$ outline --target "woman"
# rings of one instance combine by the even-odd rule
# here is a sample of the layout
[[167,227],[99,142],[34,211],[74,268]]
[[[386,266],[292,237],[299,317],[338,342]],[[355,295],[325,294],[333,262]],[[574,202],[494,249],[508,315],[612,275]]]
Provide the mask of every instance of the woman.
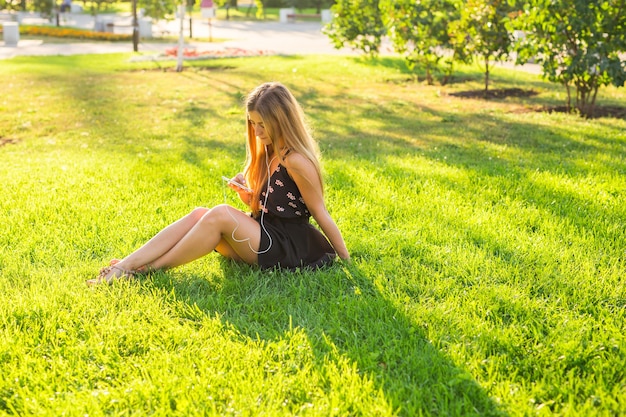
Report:
[[[307,128],[301,107],[286,87],[276,82],[261,84],[249,94],[246,101],[247,119],[247,159],[243,174],[239,174],[228,183],[250,209],[250,216],[228,205],[220,205],[213,208],[196,208],[191,213],[165,228],[140,248],[122,260],[113,260],[110,266],[103,268],[97,278],[86,282],[90,285],[113,280],[120,277],[131,277],[138,272],[171,268],[193,261],[215,250],[224,256],[266,269],[277,267],[291,269],[299,267],[317,268],[331,262],[336,256],[349,261],[349,254],[339,229],[325,207],[318,149]],[[311,215],[316,221],[323,233],[308,222]]]

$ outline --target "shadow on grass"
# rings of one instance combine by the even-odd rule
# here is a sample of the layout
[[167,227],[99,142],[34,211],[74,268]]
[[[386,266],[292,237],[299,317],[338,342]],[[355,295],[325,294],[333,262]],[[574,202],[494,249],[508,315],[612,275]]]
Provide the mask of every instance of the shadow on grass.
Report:
[[[334,268],[314,273],[286,273],[259,276],[248,268],[226,263],[223,275],[230,277],[222,289],[213,288],[203,276],[187,276],[181,283],[158,278],[152,285],[167,291],[173,288],[179,298],[192,305],[198,305],[206,315],[221,312],[225,325],[231,325],[247,340],[275,341],[288,337],[290,323],[306,332],[315,355],[315,364],[320,372],[325,364],[347,357],[378,388],[393,407],[407,415],[423,413],[440,415],[501,414],[500,410],[472,377],[430,344],[422,327],[379,289],[381,285],[355,268]],[[333,105],[324,104],[322,93],[304,86],[295,95],[310,107],[329,159],[342,163],[347,171],[360,164],[384,162],[388,157],[417,156],[462,170],[464,175],[489,185],[505,177],[518,179],[502,181],[502,185],[522,184],[516,191],[516,197],[553,215],[572,220],[578,227],[591,229],[592,218],[617,216],[592,198],[586,199],[576,193],[533,181],[533,172],[547,172],[556,176],[583,177],[598,168],[580,163],[593,158],[605,170],[626,173],[623,159],[609,157],[624,154],[624,141],[592,132],[569,134],[566,126],[552,127],[520,120],[516,121],[497,113],[440,111],[411,101],[376,102],[366,98],[350,96],[346,88],[331,98]],[[249,90],[236,83],[225,83],[209,70],[183,76],[197,78],[223,92],[228,99],[218,106],[208,103],[186,103],[175,117],[186,121],[191,131],[182,136],[188,148],[182,155],[187,164],[202,165],[202,156],[196,151],[203,147],[220,147],[231,155],[242,150],[238,142],[201,139],[196,133],[205,128],[203,119],[221,117],[217,107],[241,105],[242,92]],[[83,71],[80,82],[64,79],[67,93],[75,97],[77,111],[83,102],[92,100],[101,105],[117,104],[120,108],[113,116],[123,114],[127,108],[120,105],[115,93],[88,81],[96,72]],[[403,167],[403,175],[417,184],[431,178],[444,187],[470,195],[471,190],[452,178]],[[492,245],[504,260],[515,257],[515,249],[478,233],[470,236],[478,246]],[[381,182],[399,176],[393,163],[386,163],[377,173]],[[336,187],[354,187],[356,197],[365,195],[362,185],[347,178]],[[133,136],[133,125],[128,120],[119,134]],[[443,227],[465,228],[451,216]],[[246,73],[239,77],[251,86],[256,74]],[[580,207],[578,211],[563,209],[561,202]],[[354,119],[371,121],[369,126],[361,127]],[[105,124],[114,122],[113,117],[101,121]],[[496,193],[495,199],[502,199],[503,193]],[[154,152],[170,152],[163,148]]]
[[[330,98],[332,105],[321,102],[322,94],[314,90],[298,92],[311,116],[316,120],[316,130],[323,146],[332,151],[331,159],[376,161],[391,155],[424,155],[437,159],[453,153],[458,164],[481,167],[488,171],[526,170],[530,166],[534,169],[550,170],[563,169],[574,173],[586,171],[576,160],[596,153],[619,154],[626,151],[626,146],[620,138],[619,128],[614,128],[615,136],[607,136],[603,133],[585,131],[584,135],[570,133],[566,124],[545,125],[509,117],[501,111],[493,111],[490,107],[478,108],[474,111],[442,110],[427,106],[418,101],[375,101],[349,95],[349,91],[341,91]],[[534,156],[527,166],[516,161],[493,159],[491,145],[502,146],[526,152]],[[336,117],[336,109],[345,109],[349,116],[341,118]],[[455,104],[465,108],[475,106],[475,103],[461,101]],[[622,163],[615,167],[621,171],[626,168]],[[367,120],[369,127],[359,127]],[[518,94],[527,92],[515,89]],[[576,121],[580,120],[574,115],[570,115]]]
[[[543,228],[554,218],[554,225],[572,225],[580,236],[587,236],[587,247],[609,252],[618,260],[624,252],[621,247],[624,209],[620,202],[623,187],[607,178],[626,174],[626,162],[622,157],[626,152],[626,144],[618,126],[613,126],[607,121],[597,121],[604,129],[583,130],[568,126],[567,119],[572,117],[572,124],[587,124],[575,115],[564,116],[563,123],[543,124],[510,117],[504,114],[472,112],[458,114],[422,107],[420,121],[403,121],[389,114],[385,115],[386,122],[373,141],[390,143],[395,155],[420,156],[441,166],[455,168],[455,174],[448,176],[439,172],[428,173],[410,166],[403,168],[405,180],[415,184],[415,192],[419,193],[420,185],[431,180],[449,191],[465,196],[469,205],[485,207],[476,210],[479,217],[484,209],[487,214],[493,207],[515,201],[530,213],[540,213],[541,219],[531,215],[523,222],[508,225],[508,229],[531,240],[546,232]],[[514,265],[528,263],[514,241],[462,222],[454,215],[444,218],[442,228],[467,231],[467,242],[491,251],[493,258]],[[398,142],[397,138],[384,132],[396,124],[404,127],[407,123],[414,126],[417,136],[427,138],[414,142]],[[550,291],[550,286],[574,289],[580,284],[565,274],[553,273],[547,290],[545,282],[536,284],[538,296],[543,296],[539,288]],[[602,191],[589,193],[579,189],[596,182]],[[392,181],[397,172],[390,172],[387,179],[385,171],[380,171],[380,182]],[[452,131],[457,133],[458,140],[442,141]],[[526,272],[525,280],[537,273],[531,265]],[[373,160],[387,158],[387,154],[381,152],[372,155]],[[620,302],[614,296],[600,295],[610,302]],[[610,261],[605,259],[598,268],[610,266]],[[342,154],[347,158],[354,153],[346,149]],[[368,132],[362,132],[360,139],[366,140]],[[441,270],[444,265],[434,265],[435,270]],[[486,192],[476,194],[478,188]],[[579,308],[574,300],[572,308]],[[380,152],[386,148],[378,146]]]
[[[532,89],[510,88],[501,88],[499,89],[490,89],[486,91],[483,89],[469,90],[451,93],[449,95],[454,97],[474,99],[493,100],[498,100],[514,98],[514,99],[534,97],[540,93]],[[626,107],[614,105],[594,105],[593,114],[586,118],[590,119],[607,118],[626,119]],[[577,109],[568,107],[564,105],[549,105],[545,104],[540,106],[533,106],[517,111],[518,113],[527,112],[556,113],[562,113],[575,115],[579,115]]]
[[[521,80],[511,78],[509,72],[498,67],[494,67],[490,79],[490,85],[516,85],[515,87],[491,88],[487,91],[482,88],[453,92],[449,94],[456,97],[482,99],[488,100],[529,98],[539,95],[539,91],[546,90],[565,93],[564,87],[559,84],[545,82],[540,75],[529,75]],[[423,82],[425,78],[425,73],[419,70],[415,71],[408,68],[404,60],[396,57],[380,57],[376,58],[359,57],[353,58],[354,62],[374,68],[378,67],[392,70],[397,72],[398,76],[385,79],[386,82],[396,84],[409,84],[417,82]],[[456,66],[446,85],[450,86],[472,82],[482,84],[484,75],[480,72],[485,70],[479,66],[468,67]],[[614,118],[626,120],[626,106],[596,103],[591,119],[604,118]],[[530,111],[548,113],[576,113],[562,104],[555,104],[553,99],[539,98],[535,101],[540,104],[526,109]],[[436,74],[437,79],[443,78],[441,74]],[[435,84],[440,85],[436,80]]]
[[[416,198],[423,184],[430,182],[451,193],[465,196],[468,205],[483,206],[476,213],[490,213],[491,208],[505,202],[515,201],[530,212],[536,212],[558,224],[567,224],[576,228],[582,236],[590,236],[590,244],[600,247],[606,242],[620,242],[624,213],[619,203],[621,192],[617,181],[606,180],[614,175],[626,175],[626,163],[623,158],[626,148],[620,128],[605,120],[594,121],[604,129],[588,129],[587,122],[574,115],[559,115],[559,123],[537,123],[533,118],[519,117],[489,108],[472,111],[442,110],[427,106],[418,101],[399,104],[388,99],[377,103],[369,99],[333,97],[334,106],[339,109],[343,102],[350,104],[350,116],[342,119],[317,103],[320,96],[308,91],[320,134],[328,140],[322,142],[326,157],[342,167],[333,171],[328,185],[348,194],[374,198],[376,193],[370,194],[358,181],[361,165],[376,172],[377,182],[383,190],[386,184],[396,184],[401,177],[404,183],[413,184],[410,192],[402,197],[408,201]],[[474,230],[467,238],[469,244],[491,248],[495,257],[505,260],[515,258],[515,243]],[[442,227],[454,230],[467,230],[469,226],[459,221],[458,217],[444,218]],[[528,220],[526,225],[517,225],[520,234],[542,233],[536,220]],[[595,182],[607,181],[601,194],[581,192],[580,187]],[[429,172],[419,165],[421,161],[433,163],[433,171]],[[622,255],[614,244],[608,249],[618,258]],[[411,161],[399,168],[396,161]],[[598,226],[605,221],[610,227]]]
[[[374,58],[362,57],[354,57],[354,62],[374,68],[378,67],[395,71],[401,76],[385,79],[385,81],[396,84],[422,82],[426,81],[426,72],[420,69],[410,69],[407,65],[404,59],[396,57],[378,57]],[[482,75],[473,71],[467,71],[463,69],[455,67],[452,73],[446,80],[446,85],[462,84],[469,81],[482,82]],[[435,79],[435,84],[440,84],[440,80],[442,80],[447,76],[441,71],[436,71],[433,75]]]
[[[371,278],[364,275],[355,264],[346,267],[338,265],[319,271],[282,272],[278,271],[260,273],[246,266],[224,260],[222,264],[226,278],[218,289],[203,276],[178,276],[174,280],[166,273],[144,284],[149,287],[154,286],[169,294],[175,292],[177,299],[198,308],[209,318],[218,313],[226,327],[235,329],[244,343],[288,341],[293,328],[305,331],[312,352],[315,371],[325,383],[318,388],[326,394],[334,387],[327,378],[336,378],[346,360],[356,371],[365,388],[370,382],[375,387],[371,393],[359,393],[353,399],[347,394],[340,413],[360,414],[359,396],[382,392],[385,400],[398,415],[445,415],[449,416],[488,415],[506,415],[469,373],[451,361],[428,341],[423,329],[380,292]],[[312,393],[298,393],[284,399],[296,411],[308,403],[315,404],[316,400]],[[297,387],[284,387],[287,393]],[[305,369],[310,364],[302,364]]]
[[535,96],[539,94],[537,91],[518,88],[502,88],[498,89],[492,89],[486,90],[482,89],[478,90],[470,90],[450,93],[450,96],[465,98],[494,99],[512,98],[531,97]]

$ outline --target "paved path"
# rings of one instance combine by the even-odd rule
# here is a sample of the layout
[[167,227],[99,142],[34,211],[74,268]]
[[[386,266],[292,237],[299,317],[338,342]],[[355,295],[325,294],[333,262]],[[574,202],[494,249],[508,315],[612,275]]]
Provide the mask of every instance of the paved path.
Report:
[[[292,23],[213,20],[210,28],[207,19],[194,19],[192,30],[194,37],[208,39],[210,34],[214,39],[226,40],[219,42],[189,42],[184,45],[188,48],[194,48],[198,51],[225,51],[232,47],[249,51],[261,51],[287,55],[300,54],[360,55],[361,53],[348,48],[337,50],[322,32],[322,24],[318,22],[302,22]],[[20,40],[17,46],[5,46],[4,42],[0,42],[0,59],[6,59],[18,56],[38,56],[133,52],[132,42],[92,42],[70,43],[49,43],[38,40]],[[61,25],[66,26],[94,29],[96,25],[94,17],[84,13],[67,13]],[[148,42],[140,42],[139,53],[157,55],[178,45],[176,43]],[[179,20],[168,22],[162,20],[152,24],[154,34],[168,33],[169,37],[179,34]],[[131,19],[130,15],[100,15],[98,19],[111,20],[123,25],[115,29],[115,33],[133,33],[130,27]],[[44,20],[33,13],[20,13],[21,24],[49,24],[48,20]],[[522,66],[515,66],[511,63],[502,63],[503,67],[519,69],[533,73],[540,74],[538,65],[529,64]],[[382,54],[392,54],[391,47],[387,44],[382,44]],[[188,19],[185,26],[185,36],[188,36]]]
[[[239,48],[249,50],[260,50],[283,54],[355,54],[359,53],[346,48],[338,50],[333,47],[330,41],[322,32],[322,24],[318,22],[281,23],[277,22],[250,22],[214,20],[209,28],[208,20],[194,19],[192,31],[195,38],[209,39],[209,32],[214,39],[225,40],[218,42],[187,42],[185,47],[194,47],[200,50],[224,50],[228,48]],[[17,46],[5,46],[4,42],[0,43],[0,60],[22,55],[62,55],[100,53],[133,52],[132,42],[105,42],[51,43],[34,40],[20,40]],[[92,16],[81,14],[69,14],[61,25],[93,29],[96,23]],[[179,21],[160,21],[153,24],[153,34],[165,33],[176,38],[179,32]],[[177,45],[176,41],[168,43],[146,41],[139,44],[139,52],[161,52]],[[32,13],[21,18],[22,24],[50,24],[47,20],[41,19]],[[112,19],[119,23],[129,25],[131,21],[130,16],[116,15],[101,15],[100,19]],[[132,33],[132,29],[128,26],[115,29],[115,33]],[[188,37],[188,20],[184,32]]]

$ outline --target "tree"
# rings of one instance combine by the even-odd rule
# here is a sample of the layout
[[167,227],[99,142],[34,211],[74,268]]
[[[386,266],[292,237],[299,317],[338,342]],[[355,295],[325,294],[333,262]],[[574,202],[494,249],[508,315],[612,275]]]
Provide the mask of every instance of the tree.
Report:
[[[144,10],[144,14],[154,19],[162,19],[169,15],[173,15],[176,11],[177,3],[175,0],[137,0],[137,5]],[[193,6],[193,1],[187,3],[191,3]]]
[[484,66],[484,80],[485,92],[488,92],[490,69],[493,61],[500,61],[508,58],[512,45],[512,36],[509,25],[509,15],[514,11],[506,0],[467,0],[466,4],[460,9],[460,19],[451,23],[450,27],[455,51],[458,59],[466,62],[471,61],[477,56],[482,59]]
[[257,10],[255,16],[258,19],[264,19],[265,17],[265,12],[264,5],[262,0],[255,0],[254,2],[256,6]]
[[[331,6],[335,3],[334,0],[283,0],[288,6],[293,7],[299,9],[311,8],[315,8],[317,13],[320,13],[323,8],[326,8]],[[269,2],[268,3],[268,7],[270,7]]]
[[51,16],[53,13],[56,5],[54,0],[34,0],[32,3],[33,10],[40,13],[44,16]]
[[85,1],[84,4],[90,3],[90,7],[89,8],[92,15],[95,16],[99,13],[103,6],[107,4],[113,4],[117,2],[117,0],[90,0],[89,2]]
[[0,10],[4,10],[15,11],[21,10],[24,11],[25,9],[25,2],[22,2],[18,0],[0,0]]
[[139,36],[138,18],[137,7],[137,0],[131,0],[132,14],[132,21],[133,31],[132,35],[133,49],[134,52],[138,52]]
[[327,8],[332,6],[335,2],[332,0],[309,0],[309,4],[310,6],[315,8],[317,13],[319,14],[323,8]]
[[602,86],[612,84],[618,87],[624,86],[626,79],[626,63],[619,57],[626,49],[626,0],[601,0],[597,1],[575,0],[526,0],[523,4],[523,13],[518,20],[526,34],[518,49],[518,63],[524,63],[532,57],[542,66],[544,76],[551,81],[563,84],[567,91],[567,106],[571,109],[571,88],[575,88],[576,100],[575,105],[582,116],[592,117],[598,90]]
[[442,69],[442,63],[446,64],[444,84],[451,72],[453,58],[448,52],[450,48],[449,23],[458,18],[458,5],[462,0],[338,0],[332,8],[333,20],[324,28],[324,33],[331,38],[337,49],[347,45],[360,50],[371,56],[378,54],[382,38],[388,35],[394,46],[395,51],[403,55],[410,69],[418,67],[425,70],[428,83],[432,85],[434,73]]
[[379,8],[379,0],[338,0],[331,9],[333,14],[333,18],[330,23],[323,28],[323,33],[329,37],[337,49],[347,46],[360,50],[371,56],[378,54],[382,38],[387,32],[382,20],[381,10]]
[[[450,49],[449,23],[458,19],[457,1],[451,0],[385,0],[386,20],[390,38],[396,51],[404,56],[410,68],[418,67],[425,70],[428,84],[433,84],[433,74],[441,69],[442,61],[446,63],[451,72],[453,57],[446,56],[446,52]],[[444,80],[448,79],[450,74],[448,73]]]

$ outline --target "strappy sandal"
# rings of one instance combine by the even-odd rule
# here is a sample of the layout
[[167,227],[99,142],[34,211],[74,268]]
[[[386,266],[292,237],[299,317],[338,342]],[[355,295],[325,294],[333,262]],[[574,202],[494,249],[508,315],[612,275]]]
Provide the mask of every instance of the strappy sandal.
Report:
[[[115,264],[108,266],[101,269],[97,278],[85,281],[88,286],[92,286],[97,285],[103,283],[111,284],[114,280],[122,278],[131,279],[135,279],[137,274],[135,271],[123,269]],[[119,271],[119,274],[115,273],[111,274],[112,271]]]

